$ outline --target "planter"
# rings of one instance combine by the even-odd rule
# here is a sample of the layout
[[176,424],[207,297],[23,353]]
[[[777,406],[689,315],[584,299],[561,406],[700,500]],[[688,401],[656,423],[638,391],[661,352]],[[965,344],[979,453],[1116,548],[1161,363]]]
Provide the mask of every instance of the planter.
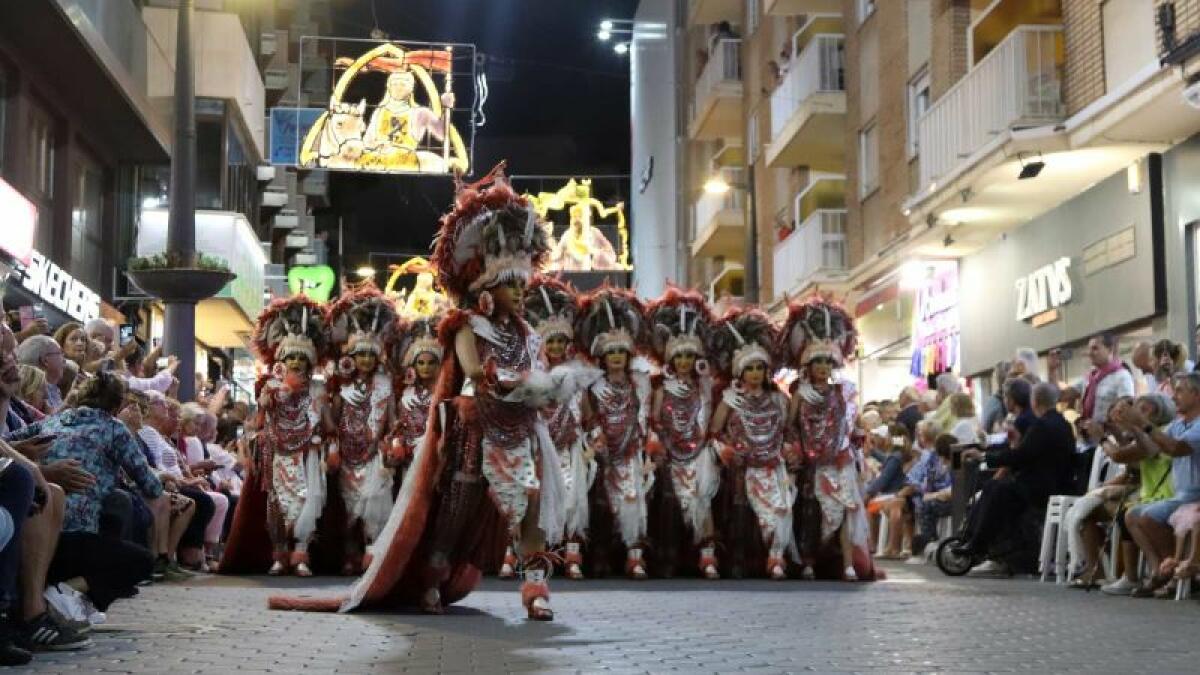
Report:
[[215,270],[186,268],[158,268],[156,269],[130,270],[126,273],[132,282],[147,294],[167,302],[196,302],[214,296],[228,283],[237,276],[231,272]]

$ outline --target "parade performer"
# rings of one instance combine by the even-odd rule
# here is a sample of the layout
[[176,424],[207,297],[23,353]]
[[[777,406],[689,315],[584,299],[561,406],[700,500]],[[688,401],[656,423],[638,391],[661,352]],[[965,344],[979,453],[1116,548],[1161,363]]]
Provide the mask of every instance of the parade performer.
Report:
[[269,365],[270,373],[260,390],[258,399],[260,419],[254,468],[267,492],[266,519],[274,560],[268,574],[281,575],[292,569],[297,576],[311,576],[308,549],[325,504],[326,488],[324,461],[326,439],[333,430],[324,387],[311,376],[320,363],[327,341],[327,327],[320,306],[303,295],[273,302],[259,318],[254,340],[257,351]]
[[[801,373],[795,384],[789,412],[789,420],[798,437],[804,460],[809,466],[805,476],[811,475],[811,491],[821,511],[819,541],[809,545],[824,549],[837,534],[840,557],[840,577],[846,580],[873,579],[882,575],[873,568],[867,542],[868,532],[859,477],[861,458],[850,443],[856,415],[856,392],[851,382],[837,377],[835,373],[855,351],[857,335],[853,321],[843,308],[821,298],[790,305],[780,338],[789,363]],[[822,551],[807,551],[821,569]]]
[[[553,277],[540,275],[527,287],[524,304],[525,317],[541,338],[542,349],[540,356],[544,368],[558,372],[571,367],[576,372],[558,393],[562,403],[553,402],[541,411],[558,455],[558,462],[565,488],[564,512],[565,565],[567,577],[577,580],[584,578],[582,548],[589,522],[588,494],[596,473],[596,465],[591,450],[586,447],[582,430],[582,400],[585,388],[597,379],[602,373],[574,356],[574,326],[578,313],[577,292],[567,284]],[[510,548],[499,576],[504,576],[515,560]]]
[[706,578],[719,579],[716,553],[712,503],[720,485],[720,473],[713,450],[706,441],[712,410],[714,383],[706,358],[711,333],[712,319],[703,296],[693,291],[687,292],[671,286],[662,297],[650,306],[647,314],[651,332],[651,347],[662,365],[663,375],[652,395],[651,426],[663,446],[663,454],[656,456],[657,478],[651,506],[652,531],[663,576],[672,576],[679,553],[679,533],[690,532],[694,543],[699,549],[699,569]]
[[324,609],[413,605],[433,614],[469,593],[480,578],[479,567],[505,536],[514,538],[524,579],[520,592],[530,620],[552,620],[547,575],[554,561],[544,548],[561,540],[564,490],[549,432],[537,413],[554,391],[553,377],[540,370],[538,336],[520,315],[524,287],[548,255],[548,245],[534,209],[510,187],[499,166],[479,183],[460,187],[453,210],[442,219],[433,259],[441,285],[457,304],[438,329],[445,352],[424,442],[416,453],[367,571],[345,599],[271,598],[272,608]]
[[[747,505],[753,512],[763,544],[767,550],[766,570],[771,579],[786,580],[786,554],[793,552],[793,504],[796,494],[787,464],[796,454],[786,435],[788,406],[786,395],[777,388],[771,378],[777,364],[775,356],[776,332],[768,316],[758,309],[732,310],[715,328],[714,351],[719,368],[730,376],[731,384],[725,388],[713,416],[711,428],[722,463],[729,469],[734,508],[731,516],[735,521]],[[747,543],[737,527],[731,527],[731,540],[740,557]]]
[[424,441],[437,375],[443,356],[443,349],[436,336],[436,328],[440,316],[409,321],[399,320],[398,338],[394,341],[390,359],[395,366],[396,388],[401,392],[396,401],[396,423],[387,459],[387,464],[400,472],[396,476],[401,476]]
[[344,295],[329,307],[328,318],[334,343],[340,346],[343,355],[327,384],[333,394],[331,405],[336,430],[328,461],[329,469],[336,474],[347,517],[343,575],[362,574],[365,553],[381,531],[392,509],[392,470],[384,464],[385,433],[392,428],[394,399],[392,381],[383,362],[385,345],[395,327],[396,314],[393,304],[372,283]]
[[604,376],[588,387],[582,401],[584,428],[588,430],[588,443],[596,455],[600,488],[594,491],[593,519],[605,511],[606,520],[596,528],[593,535],[594,555],[601,570],[606,570],[611,529],[607,524],[612,521],[626,549],[625,573],[632,579],[647,578],[644,556],[647,532],[647,496],[654,482],[653,466],[645,456],[650,432],[648,425],[652,391],[650,380],[652,366],[644,357],[636,356],[636,345],[642,340],[644,328],[644,310],[639,300],[630,292],[605,285],[582,298],[576,334],[578,345],[600,364]]

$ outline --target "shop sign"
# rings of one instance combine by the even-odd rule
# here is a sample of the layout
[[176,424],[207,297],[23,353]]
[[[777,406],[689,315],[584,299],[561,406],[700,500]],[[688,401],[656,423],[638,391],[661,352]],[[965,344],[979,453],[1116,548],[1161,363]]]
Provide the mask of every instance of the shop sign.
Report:
[[23,287],[79,322],[85,322],[100,316],[101,299],[97,293],[73,277],[35,249],[31,255],[30,264],[25,268],[22,283]]
[[0,229],[0,249],[17,261],[24,265],[30,265],[37,219],[37,207],[5,181],[0,178],[0,220],[4,225]]
[[1044,266],[1027,275],[1016,280],[1017,302],[1016,320],[1024,321],[1048,311],[1062,306],[1071,301],[1073,292],[1072,284],[1069,272],[1071,261],[1070,257],[1063,257],[1052,263]]

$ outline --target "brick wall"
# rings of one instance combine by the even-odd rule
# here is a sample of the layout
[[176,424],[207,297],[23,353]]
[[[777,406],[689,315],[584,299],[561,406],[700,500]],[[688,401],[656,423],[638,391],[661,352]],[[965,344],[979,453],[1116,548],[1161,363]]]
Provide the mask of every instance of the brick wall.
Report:
[[1105,94],[1105,77],[1101,7],[1095,0],[1063,0],[1063,15],[1066,62],[1064,77],[1064,96],[1068,115],[1072,115]]
[[969,0],[933,0],[931,5],[932,19],[932,37],[933,47],[930,66],[931,80],[931,95],[935,101],[965,74],[969,67],[969,57],[967,49],[967,39],[970,22],[970,11]]

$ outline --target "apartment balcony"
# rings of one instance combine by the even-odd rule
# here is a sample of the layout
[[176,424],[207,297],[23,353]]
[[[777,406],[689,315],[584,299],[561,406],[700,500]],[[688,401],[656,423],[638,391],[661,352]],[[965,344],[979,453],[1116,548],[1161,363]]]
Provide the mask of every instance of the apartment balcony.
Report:
[[842,0],[764,0],[763,9],[765,14],[775,16],[789,16],[819,14],[842,14]]
[[297,213],[284,208],[282,211],[274,216],[272,220],[272,228],[275,229],[289,231],[295,229],[299,224],[299,217]]
[[744,254],[745,225],[746,221],[745,206],[746,194],[743,189],[731,188],[723,195],[703,193],[697,200],[694,206],[694,235],[691,248],[693,257],[704,258],[722,257],[736,259],[741,259]]
[[1028,127],[1052,125],[1065,117],[1062,87],[1065,56],[1062,27],[1053,26],[1019,26],[957,83],[931,106],[919,122],[920,183],[922,190],[936,191],[938,185],[967,169],[1006,141],[1011,131]]
[[776,299],[800,294],[814,284],[845,279],[847,272],[847,249],[845,227],[846,209],[821,209],[813,212],[787,237],[775,246],[773,262],[773,287]]
[[741,77],[740,58],[741,39],[725,39],[717,42],[695,86],[689,126],[689,137],[694,140],[714,140],[741,136],[743,127],[743,85]]
[[767,165],[774,168],[805,166],[824,171],[842,171],[845,165],[846,96],[844,82],[843,35],[819,34],[813,37],[796,58],[779,86],[770,96],[771,126],[771,139],[766,149]]
[[693,26],[707,26],[725,21],[736,24],[741,22],[743,0],[688,0],[688,23]]

